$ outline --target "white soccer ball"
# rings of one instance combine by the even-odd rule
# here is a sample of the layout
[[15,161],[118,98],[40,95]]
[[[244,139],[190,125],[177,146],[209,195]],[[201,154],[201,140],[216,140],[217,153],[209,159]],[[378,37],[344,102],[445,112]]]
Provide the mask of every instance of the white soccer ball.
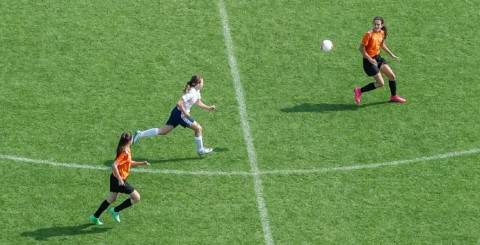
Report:
[[321,44],[320,45],[320,49],[321,47],[322,51],[326,52],[330,52],[333,48],[334,46],[332,41],[328,40],[322,40]]

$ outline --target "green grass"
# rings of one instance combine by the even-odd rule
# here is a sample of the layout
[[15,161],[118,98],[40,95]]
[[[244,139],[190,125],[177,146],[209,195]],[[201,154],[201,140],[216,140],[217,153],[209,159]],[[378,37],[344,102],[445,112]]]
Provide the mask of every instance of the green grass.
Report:
[[[478,106],[479,85],[475,68],[480,62],[478,23],[480,18],[474,1],[382,1],[335,1],[225,1],[229,26],[244,98],[237,98],[217,1],[168,1],[164,2],[86,1],[55,2],[6,0],[0,3],[0,109],[0,174],[3,185],[0,216],[0,244],[108,244],[129,241],[145,244],[265,244],[265,225],[258,199],[263,196],[272,243],[280,244],[478,244],[480,240],[478,142],[480,133]],[[107,211],[100,217],[105,226],[91,226],[88,217],[108,195],[108,170],[72,168],[28,162],[19,158],[105,168],[111,165],[121,132],[163,126],[185,83],[193,73],[206,78],[202,96],[204,103],[217,105],[218,110],[213,112],[192,108],[192,115],[204,127],[204,144],[217,150],[202,160],[196,157],[192,130],[178,128],[167,136],[144,138],[132,147],[133,158],[152,162],[145,172],[133,172],[129,179],[142,196],[141,202],[122,212],[122,223],[115,223]],[[387,103],[389,86],[364,94],[361,107],[353,103],[353,88],[372,81],[363,73],[358,46],[363,33],[370,28],[372,19],[378,15],[383,16],[389,29],[388,47],[402,59],[399,64],[385,54],[397,76],[399,94],[409,101],[404,104]],[[238,99],[244,99],[253,149],[246,144]],[[332,39],[336,48],[330,53],[321,53],[318,42],[323,39]],[[261,190],[255,184],[249,154],[254,150]],[[398,163],[414,159],[413,163],[370,168],[375,163]],[[473,149],[473,154],[438,156]],[[117,204],[126,198],[123,194]],[[420,159],[432,156],[433,160]]]

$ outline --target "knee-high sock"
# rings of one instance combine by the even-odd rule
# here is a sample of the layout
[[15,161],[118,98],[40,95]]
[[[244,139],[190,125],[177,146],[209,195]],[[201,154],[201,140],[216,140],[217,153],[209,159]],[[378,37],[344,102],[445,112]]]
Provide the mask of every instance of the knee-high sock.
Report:
[[202,149],[203,149],[203,143],[202,136],[197,137],[193,138],[195,139],[195,142],[197,150],[198,151]]
[[159,135],[158,134],[159,131],[158,128],[153,128],[143,131],[142,130],[139,134],[139,138],[153,136]]
[[127,199],[119,205],[116,207],[114,209],[115,212],[119,212],[124,209],[130,207],[132,205],[131,200],[129,197],[128,199]]
[[393,96],[397,95],[396,94],[396,81],[389,81],[389,85],[392,97]]
[[101,217],[100,216],[103,212],[103,211],[107,209],[110,204],[107,200],[104,200],[101,204],[97,210],[94,214],[95,217],[97,218]]
[[370,83],[361,88],[361,91],[362,93],[370,91],[376,89],[375,85],[374,83]]

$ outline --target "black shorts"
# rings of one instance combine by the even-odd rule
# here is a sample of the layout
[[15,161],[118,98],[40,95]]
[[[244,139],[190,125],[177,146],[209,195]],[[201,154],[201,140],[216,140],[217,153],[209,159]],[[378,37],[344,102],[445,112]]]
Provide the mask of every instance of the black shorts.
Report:
[[118,193],[122,193],[130,195],[135,189],[134,188],[134,187],[129,184],[126,180],[124,180],[124,184],[123,186],[119,186],[118,184],[118,180],[112,173],[110,176],[110,192]]
[[374,76],[380,72],[380,67],[384,64],[388,64],[388,63],[384,58],[379,55],[375,55],[377,56],[371,57],[377,61],[377,66],[373,65],[368,59],[364,58],[363,59],[363,67],[366,74],[371,77],[372,76]]

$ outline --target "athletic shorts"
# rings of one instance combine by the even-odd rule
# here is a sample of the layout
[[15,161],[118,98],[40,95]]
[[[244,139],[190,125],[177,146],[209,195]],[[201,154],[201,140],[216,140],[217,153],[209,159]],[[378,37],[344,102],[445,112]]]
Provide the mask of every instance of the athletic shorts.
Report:
[[123,186],[119,186],[118,184],[118,180],[112,173],[110,176],[110,192],[118,193],[122,193],[130,195],[134,190],[135,190],[133,186],[132,186],[125,180],[124,179],[124,184]]
[[374,76],[380,72],[380,67],[384,64],[388,64],[388,63],[384,58],[379,55],[375,55],[377,56],[371,57],[377,61],[377,66],[373,65],[368,59],[364,58],[363,59],[363,67],[366,74],[371,77],[372,76]]
[[174,128],[180,125],[185,128],[189,127],[195,122],[193,118],[184,116],[180,109],[177,108],[179,107],[174,107],[171,112],[171,114],[169,118],[166,123],[166,125],[170,125],[174,127]]

